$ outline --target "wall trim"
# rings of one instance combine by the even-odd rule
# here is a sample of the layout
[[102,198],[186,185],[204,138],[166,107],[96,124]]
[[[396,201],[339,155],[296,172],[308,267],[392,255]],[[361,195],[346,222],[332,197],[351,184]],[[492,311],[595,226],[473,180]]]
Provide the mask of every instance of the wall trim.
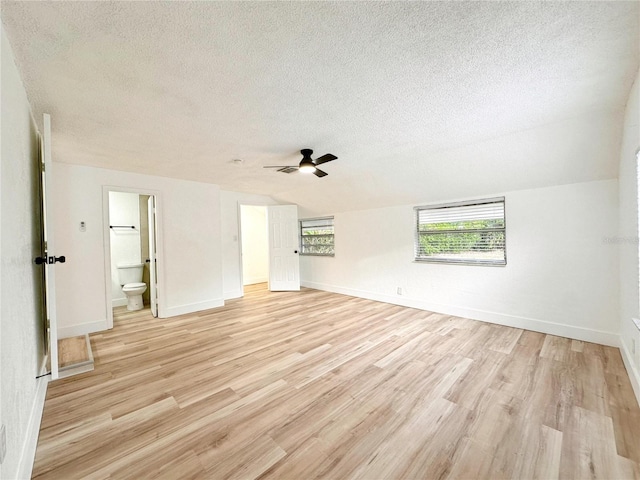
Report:
[[104,320],[67,326],[58,328],[58,339],[60,339],[78,336],[108,330],[107,321],[105,318]]
[[224,306],[224,299],[214,299],[208,301],[188,304],[172,307],[165,307],[159,315],[160,318],[166,318],[186,314],[192,313]]
[[373,300],[397,305],[429,311],[518,328],[595,343],[616,347],[620,347],[620,339],[618,333],[604,331],[551,322],[532,318],[511,315],[452,305],[435,303],[404,296],[393,296],[355,289],[307,281],[302,281],[301,285],[305,287]]
[[112,299],[112,308],[123,306],[125,306],[129,303],[128,302],[127,298],[114,298],[116,299]]
[[244,296],[244,292],[242,288],[240,289],[236,289],[228,291],[223,292],[224,301],[225,300],[229,300],[238,298],[242,298]]
[[636,367],[635,367],[632,355],[627,348],[626,344],[620,335],[619,342],[619,346],[624,364],[631,382],[632,387],[639,405],[640,405],[640,373]]
[[[18,464],[16,474],[16,478],[31,478],[35,457],[44,406],[50,374],[36,379],[36,392],[32,406],[26,431],[25,439]],[[47,364],[48,356],[45,356],[40,371],[40,376],[47,373]]]

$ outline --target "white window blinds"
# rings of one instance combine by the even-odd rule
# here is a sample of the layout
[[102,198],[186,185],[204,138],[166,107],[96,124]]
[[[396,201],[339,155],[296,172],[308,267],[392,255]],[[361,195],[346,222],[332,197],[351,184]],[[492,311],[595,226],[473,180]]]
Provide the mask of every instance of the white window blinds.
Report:
[[464,263],[498,265],[506,265],[506,248],[505,201],[503,197],[461,203],[416,207],[415,260],[420,261],[446,263]]
[[323,217],[325,218],[307,219],[300,220],[301,254],[304,255],[334,256],[335,251],[334,244],[334,221],[333,217]]

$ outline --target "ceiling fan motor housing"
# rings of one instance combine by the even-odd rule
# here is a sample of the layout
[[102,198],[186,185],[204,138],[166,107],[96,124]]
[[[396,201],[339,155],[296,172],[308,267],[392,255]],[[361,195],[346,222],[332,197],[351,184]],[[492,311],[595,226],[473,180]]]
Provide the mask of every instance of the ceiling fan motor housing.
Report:
[[314,150],[310,149],[303,149],[300,151],[303,156],[303,158],[300,163],[299,167],[307,166],[311,166],[315,169],[315,163],[312,159],[311,156]]

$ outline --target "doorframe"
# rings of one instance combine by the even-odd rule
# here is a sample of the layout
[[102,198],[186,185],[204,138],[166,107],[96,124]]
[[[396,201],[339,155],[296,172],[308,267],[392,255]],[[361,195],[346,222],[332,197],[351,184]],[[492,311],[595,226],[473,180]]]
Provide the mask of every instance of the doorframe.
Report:
[[111,254],[110,233],[109,210],[109,192],[131,193],[141,195],[155,196],[156,259],[156,296],[158,300],[158,318],[165,318],[164,311],[165,304],[162,285],[164,284],[164,259],[162,225],[162,201],[161,192],[156,190],[144,188],[113,186],[103,186],[103,240],[105,265],[105,294],[107,310],[106,314],[107,324],[107,329],[113,329],[113,316],[111,282]]

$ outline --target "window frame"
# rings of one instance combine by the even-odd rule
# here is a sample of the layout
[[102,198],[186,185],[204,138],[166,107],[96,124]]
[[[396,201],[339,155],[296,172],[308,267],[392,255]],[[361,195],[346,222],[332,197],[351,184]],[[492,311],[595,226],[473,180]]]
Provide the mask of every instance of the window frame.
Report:
[[[507,228],[506,215],[506,201],[505,197],[488,198],[447,203],[418,206],[414,207],[414,263],[422,263],[481,266],[502,267],[507,266],[507,237],[506,232]],[[434,234],[444,234],[490,232],[502,232],[504,236],[503,258],[499,260],[488,260],[465,258],[458,260],[449,258],[423,257],[419,257],[420,245],[420,235],[426,232],[420,232],[420,212],[426,210],[432,210],[490,204],[494,203],[502,203],[503,211],[503,228],[496,228],[465,230],[444,230],[437,232],[430,232]]]
[[[324,217],[319,217],[299,219],[300,255],[303,256],[334,257],[335,255],[335,229],[334,216],[326,216]],[[332,239],[332,242],[330,246],[332,247],[332,253],[309,253],[305,252],[305,246],[303,242],[303,237],[326,237],[331,235]],[[331,226],[332,232],[331,234],[313,235],[303,235],[303,228],[305,228],[304,222],[318,221],[319,220],[331,220]]]

